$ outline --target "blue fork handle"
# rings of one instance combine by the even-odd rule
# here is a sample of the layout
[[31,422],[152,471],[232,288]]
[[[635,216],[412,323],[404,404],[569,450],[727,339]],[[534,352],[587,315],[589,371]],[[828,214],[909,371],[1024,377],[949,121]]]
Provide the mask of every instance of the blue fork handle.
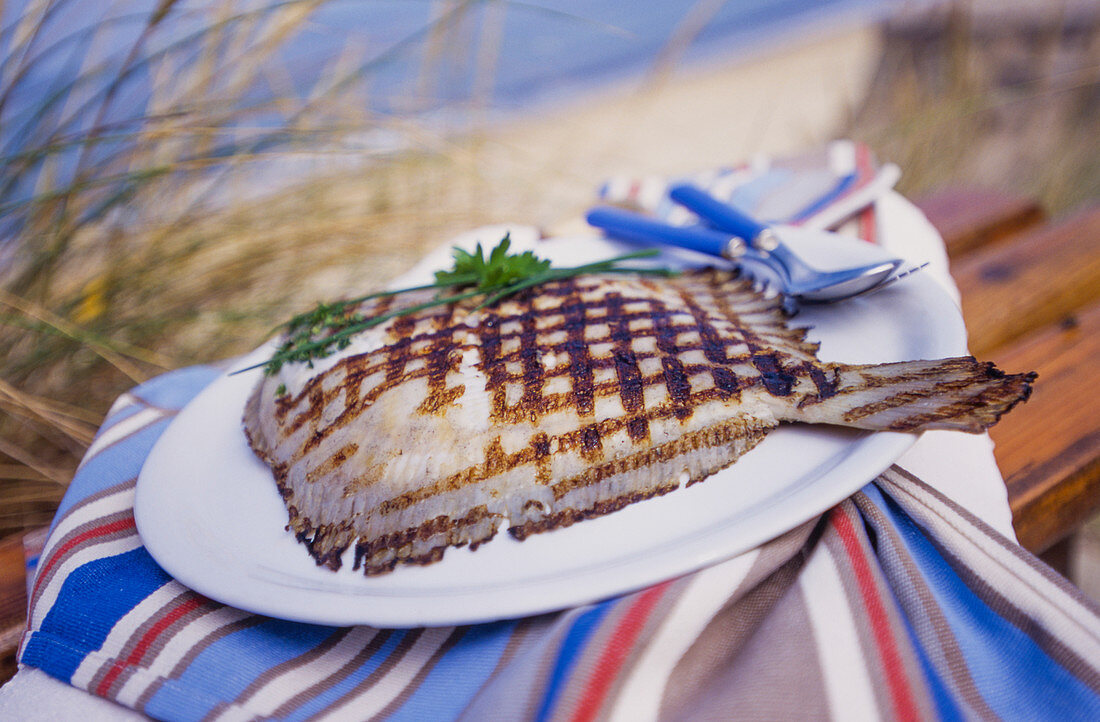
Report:
[[669,197],[677,203],[692,211],[716,228],[742,238],[749,246],[756,247],[756,239],[769,227],[724,202],[720,201],[701,189],[691,184],[678,184],[669,189]]
[[589,211],[586,217],[589,224],[605,231],[607,235],[624,240],[639,242],[658,242],[724,258],[731,238],[730,234],[701,226],[682,227],[669,225],[640,214],[613,207],[598,207]]

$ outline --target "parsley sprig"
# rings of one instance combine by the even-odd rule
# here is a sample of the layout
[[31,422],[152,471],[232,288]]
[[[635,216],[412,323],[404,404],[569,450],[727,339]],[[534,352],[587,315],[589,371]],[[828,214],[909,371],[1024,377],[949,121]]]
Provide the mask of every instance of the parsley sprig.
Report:
[[[241,372],[262,367],[267,375],[276,374],[285,363],[304,362],[312,366],[312,362],[348,347],[353,336],[396,317],[412,314],[434,307],[482,297],[476,308],[484,308],[525,289],[548,282],[587,274],[608,273],[630,273],[665,276],[675,275],[668,268],[622,267],[621,262],[657,256],[658,250],[644,250],[574,267],[554,268],[549,260],[539,258],[531,251],[509,255],[510,237],[506,234],[486,258],[480,242],[472,254],[456,246],[452,252],[454,263],[452,269],[436,271],[434,283],[409,288],[375,293],[351,299],[319,304],[311,310],[292,318],[280,328],[285,332],[285,339],[268,360],[234,372]],[[368,300],[433,289],[439,290],[433,299],[374,316],[364,316],[355,309]]]

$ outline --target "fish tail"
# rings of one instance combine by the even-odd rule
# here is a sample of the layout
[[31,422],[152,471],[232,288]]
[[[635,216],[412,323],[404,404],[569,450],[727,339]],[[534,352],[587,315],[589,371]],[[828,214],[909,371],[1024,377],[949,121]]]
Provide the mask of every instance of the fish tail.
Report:
[[936,360],[923,360],[871,365],[828,365],[836,393],[820,393],[805,399],[801,404],[799,420],[834,424],[871,430],[922,431],[933,429],[957,430],[978,433],[995,424],[1004,413],[1030,396],[1036,373],[1006,374],[991,363],[978,361],[971,356]]

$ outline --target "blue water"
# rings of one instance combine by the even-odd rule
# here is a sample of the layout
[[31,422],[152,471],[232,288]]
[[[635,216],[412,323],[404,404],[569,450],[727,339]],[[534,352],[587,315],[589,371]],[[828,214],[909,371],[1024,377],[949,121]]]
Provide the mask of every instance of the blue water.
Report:
[[[332,61],[346,50],[362,62],[361,82],[347,85],[348,100],[377,114],[432,119],[460,127],[470,107],[498,114],[520,113],[613,82],[643,77],[664,57],[688,19],[703,14],[706,20],[675,59],[677,69],[756,52],[825,24],[880,17],[906,3],[902,0],[695,0],[635,2],[608,0],[489,0],[462,4],[413,0],[333,0],[314,13],[307,27],[289,39],[271,65],[303,99],[320,83],[331,80]],[[136,128],[147,113],[152,77],[144,60],[165,52],[178,65],[192,59],[187,38],[212,17],[208,7],[224,5],[224,0],[194,0],[177,4],[162,24],[146,37],[139,53],[127,60],[158,0],[121,0],[111,4],[85,0],[58,0],[55,11],[42,22],[23,75],[13,75],[12,28],[30,0],[6,3],[0,21],[0,54],[5,60],[0,117],[0,164],[28,148],[40,147],[48,136],[76,137],[98,124],[123,133]],[[40,165],[15,172],[7,165],[0,167],[0,236],[5,235],[5,223],[38,181]],[[106,169],[122,145],[104,141],[83,152],[63,147],[55,151],[56,167],[50,170],[59,185],[73,177],[78,163]],[[231,101],[263,108],[275,93],[286,95],[285,86],[275,90],[261,81]],[[283,119],[272,110],[263,110],[246,119],[251,128],[277,128]],[[105,106],[99,101],[123,65],[131,69]]]

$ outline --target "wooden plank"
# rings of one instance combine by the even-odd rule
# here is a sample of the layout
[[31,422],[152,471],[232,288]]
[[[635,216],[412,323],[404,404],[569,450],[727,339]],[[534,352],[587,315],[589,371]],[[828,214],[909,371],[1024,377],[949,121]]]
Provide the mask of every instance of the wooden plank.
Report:
[[997,360],[994,351],[1033,330],[1057,323],[1063,318],[1100,297],[1100,254],[1097,250],[1100,237],[1100,206],[1079,214],[1063,222],[1015,236],[999,244],[977,250],[953,262],[951,270],[962,293],[962,308],[970,336],[970,348],[976,356]]
[[1100,377],[1100,302],[1096,302],[1058,324],[1039,330],[1017,343],[997,350],[997,363],[1008,371],[1036,370],[1039,374],[1031,399],[1011,411],[990,432],[996,445],[995,454],[1005,479],[1017,534],[1022,545],[1036,553],[1050,548],[1100,510],[1100,416],[1096,409]]
[[944,238],[950,259],[958,258],[980,247],[986,246],[1038,225],[1045,219],[1045,213],[1034,199],[992,190],[949,188],[934,193],[916,201],[916,205],[920,208]]

